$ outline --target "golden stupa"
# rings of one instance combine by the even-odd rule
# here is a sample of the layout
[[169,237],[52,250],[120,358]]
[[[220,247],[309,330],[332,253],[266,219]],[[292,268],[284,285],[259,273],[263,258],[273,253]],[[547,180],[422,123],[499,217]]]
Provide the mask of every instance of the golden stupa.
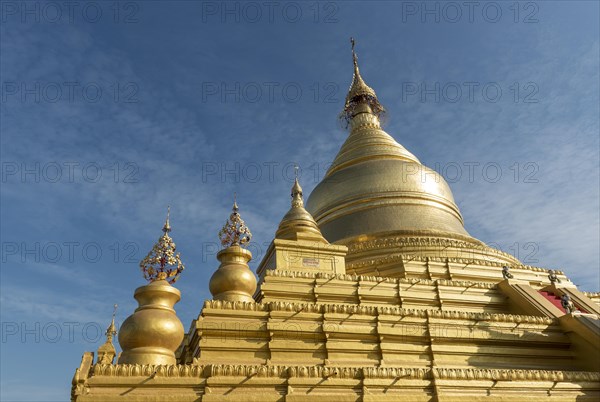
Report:
[[469,236],[447,183],[441,176],[425,166],[381,128],[380,117],[385,111],[375,93],[361,77],[353,44],[354,76],[341,117],[347,122],[350,133],[322,182],[314,189],[305,206],[299,179],[293,184],[290,210],[285,214],[255,275],[247,266],[253,255],[245,248],[252,237],[236,204],[220,235],[223,248],[217,257],[221,263],[209,282],[213,300],[207,300],[185,334],[173,308],[182,295],[172,284],[184,268],[171,238],[168,217],[161,238],[140,265],[150,283],[137,289],[134,295],[140,306],[122,325],[118,335],[122,351],[115,361],[113,321],[95,360],[93,352],[85,352],[72,381],[72,401],[458,401],[475,400],[518,401],[600,401],[600,293],[582,293],[561,271],[532,267]]

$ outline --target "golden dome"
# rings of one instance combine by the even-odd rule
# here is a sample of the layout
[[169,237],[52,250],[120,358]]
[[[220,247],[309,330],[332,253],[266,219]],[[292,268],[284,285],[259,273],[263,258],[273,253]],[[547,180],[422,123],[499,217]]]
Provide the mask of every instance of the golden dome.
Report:
[[401,230],[419,231],[428,230],[447,232],[468,236],[463,224],[463,220],[448,185],[441,175],[421,164],[418,159],[382,130],[378,119],[367,104],[363,104],[355,110],[350,123],[350,135],[344,143],[322,182],[318,184],[310,196],[307,205],[308,209],[316,219],[323,234],[329,241],[333,242],[358,235]]
[[147,285],[137,288],[134,295],[139,304],[133,315],[129,316],[123,323],[118,334],[119,343],[123,351],[119,359],[119,364],[175,364],[176,360],[174,353],[184,338],[184,328],[177,316],[173,307],[180,299],[180,292],[165,280],[156,280]]
[[[360,257],[353,250],[362,249],[355,246],[365,241],[377,241],[381,244],[397,244],[395,239],[412,237],[411,244],[418,244],[417,248],[381,248],[359,258],[367,259],[379,254],[384,255],[397,252],[439,257],[445,255],[460,257],[482,255],[489,259],[519,263],[515,258],[487,247],[484,243],[470,236],[464,227],[464,221],[447,183],[441,175],[424,165],[412,154],[381,128],[379,116],[384,109],[377,99],[373,90],[365,84],[359,72],[355,54],[353,48],[354,74],[353,81],[341,116],[347,120],[350,133],[324,178],[312,192],[307,202],[307,209],[314,218],[323,236],[330,242],[349,246],[348,262]],[[444,244],[432,238],[457,240],[463,242],[461,247],[433,246],[428,248],[420,245],[429,244]]]
[[217,254],[217,258],[221,263],[210,279],[209,288],[214,300],[253,302],[253,295],[256,290],[257,282],[255,275],[250,269],[247,264],[251,260],[252,256],[251,252],[237,245],[222,250]]

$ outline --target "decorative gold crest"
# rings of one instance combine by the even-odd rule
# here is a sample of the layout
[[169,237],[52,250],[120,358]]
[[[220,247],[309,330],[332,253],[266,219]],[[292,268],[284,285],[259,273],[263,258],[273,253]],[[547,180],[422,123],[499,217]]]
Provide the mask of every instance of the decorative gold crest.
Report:
[[218,234],[223,248],[227,248],[236,245],[244,247],[251,240],[252,234],[238,212],[239,209],[235,200],[234,199],[233,211],[223,227]]
[[159,239],[147,256],[140,262],[140,267],[144,274],[145,279],[151,282],[158,280],[166,280],[170,283],[175,283],[178,279],[180,274],[185,268],[180,258],[179,253],[176,253],[176,245],[168,234],[171,230],[169,219],[170,209],[169,207],[166,220],[162,230],[164,234]]

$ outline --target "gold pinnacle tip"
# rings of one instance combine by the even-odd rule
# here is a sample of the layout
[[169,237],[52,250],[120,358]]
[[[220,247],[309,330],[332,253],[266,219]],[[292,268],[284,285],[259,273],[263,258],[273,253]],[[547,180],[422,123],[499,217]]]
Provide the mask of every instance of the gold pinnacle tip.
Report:
[[251,239],[252,235],[239,213],[239,208],[236,201],[236,196],[234,192],[234,202],[232,212],[224,225],[218,234],[222,245],[225,249],[232,246],[245,246]]

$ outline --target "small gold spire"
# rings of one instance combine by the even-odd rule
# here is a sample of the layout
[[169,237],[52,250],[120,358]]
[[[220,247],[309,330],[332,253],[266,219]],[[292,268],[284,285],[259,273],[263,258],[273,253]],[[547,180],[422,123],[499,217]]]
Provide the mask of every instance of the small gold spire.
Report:
[[292,199],[292,203],[291,204],[293,208],[303,207],[304,206],[303,201],[303,194],[302,189],[299,183],[298,177],[295,177],[295,182],[292,188],[291,195]]
[[169,223],[170,211],[170,206],[168,206],[168,208],[166,220],[162,230],[163,230],[164,233],[167,233],[171,231],[170,222]]
[[112,364],[114,359],[116,355],[116,351],[113,342],[113,338],[117,333],[115,322],[115,317],[117,308],[117,304],[114,304],[114,308],[111,322],[105,332],[106,340],[97,350],[97,363],[104,364]]
[[245,246],[251,239],[252,235],[239,213],[239,208],[236,201],[236,196],[234,193],[234,201],[231,214],[225,224],[220,231],[218,235],[221,241],[223,248],[227,248],[233,246]]
[[105,333],[107,339],[106,343],[112,343],[113,336],[114,337],[117,333],[115,323],[115,318],[118,306],[117,304],[114,304],[114,309],[113,311],[111,324],[110,324]]
[[296,175],[294,184],[291,190],[291,207],[282,219],[276,232],[275,238],[280,239],[293,240],[297,240],[301,237],[315,241],[319,243],[328,243],[323,237],[312,215],[304,208],[303,195],[303,190]]
[[236,212],[239,210],[239,207],[238,207],[236,199],[237,199],[237,194],[238,193],[234,192],[234,196],[233,211]]
[[354,38],[350,37],[351,42],[352,52],[354,72],[353,81],[350,87],[349,92],[347,96],[346,101],[347,102],[353,98],[360,95],[364,95],[376,97],[375,91],[365,83],[360,74],[358,63],[358,59],[357,55],[355,51],[355,43]]
[[293,208],[302,207],[304,206],[303,201],[303,194],[302,189],[299,183],[298,177],[298,173],[299,169],[298,165],[294,165],[295,177],[295,182],[292,188],[291,192],[292,202],[292,206]]
[[170,213],[170,207],[168,207],[167,217],[162,230],[164,234],[159,239],[145,258],[140,262],[140,266],[145,278],[150,282],[158,280],[166,280],[170,283],[176,282],[179,278],[180,274],[185,268],[180,258],[180,254],[176,252],[176,245],[168,234],[171,230],[169,219]]
[[384,107],[379,103],[374,90],[365,83],[360,74],[357,55],[355,51],[355,41],[352,37],[350,38],[352,50],[353,64],[354,69],[353,80],[346,97],[344,109],[340,116],[340,117],[348,122],[351,120],[358,106],[362,104],[365,104],[369,106],[372,113],[378,117],[384,113],[385,111]]

